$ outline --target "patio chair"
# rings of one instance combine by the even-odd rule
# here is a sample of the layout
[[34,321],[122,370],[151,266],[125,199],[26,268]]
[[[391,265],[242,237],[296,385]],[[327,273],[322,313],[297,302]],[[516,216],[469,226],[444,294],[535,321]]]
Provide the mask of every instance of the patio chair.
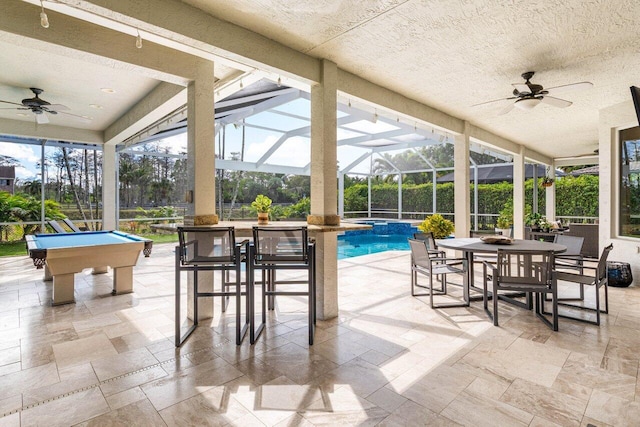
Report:
[[414,239],[424,241],[430,254],[433,256],[442,257],[446,256],[445,252],[438,249],[437,244],[434,237],[432,232],[422,232],[418,233],[414,233],[413,236]]
[[[235,227],[178,227],[179,244],[175,251],[175,302],[176,306],[175,321],[175,344],[178,348],[198,326],[198,298],[220,296],[224,298],[231,296],[235,297],[235,308],[236,344],[240,345],[245,336],[250,323],[249,299],[246,297],[245,310],[245,322],[241,323],[241,296],[247,294],[242,292],[241,271],[241,266],[244,260],[242,248],[248,244],[248,240],[239,243],[235,242]],[[193,272],[193,324],[185,333],[181,335],[180,321],[181,271]],[[198,291],[198,275],[199,271],[222,271],[221,291],[203,292]],[[235,274],[234,281],[229,283],[225,281],[225,273],[232,270]],[[229,291],[229,285],[233,285],[234,289]]]
[[[253,243],[249,246],[248,259],[248,279],[252,314],[250,322],[250,340],[251,344],[255,343],[263,331],[266,324],[266,310],[275,310],[275,296],[306,296],[308,300],[309,345],[313,345],[315,332],[316,314],[316,302],[315,298],[316,286],[315,242],[308,240],[307,226],[291,227],[265,227],[253,226]],[[261,321],[256,330],[255,323],[255,277],[257,269],[262,271],[261,283],[262,293]],[[307,270],[307,277],[303,280],[277,280],[276,274],[277,270]],[[306,284],[306,290],[290,291],[277,290],[277,286],[284,285],[295,285]]]
[[[607,258],[613,247],[612,243],[610,245],[604,248],[596,266],[583,265],[578,272],[557,271],[557,280],[563,282],[569,282],[580,286],[582,300],[584,300],[584,286],[593,286],[595,291],[595,306],[591,307],[583,305],[573,304],[565,302],[560,302],[561,305],[582,310],[595,311],[597,320],[593,321],[581,317],[562,314],[559,316],[597,325],[600,325],[601,313],[608,314],[608,287]],[[600,288],[604,287],[604,310],[600,310]],[[563,299],[563,301],[567,301],[572,299]]]
[[[466,300],[461,303],[446,303],[434,304],[434,295],[446,295],[447,291],[446,286],[447,282],[446,277],[449,274],[460,274],[463,278],[463,287],[468,286],[467,264],[467,260],[460,258],[447,258],[443,256],[438,257],[431,253],[425,240],[412,239],[408,239],[410,245],[411,255],[411,292],[412,296],[429,296],[430,308],[469,307],[469,301]],[[418,284],[418,274],[426,275],[429,279],[429,293],[416,293],[415,288],[420,287],[427,288]],[[442,284],[440,289],[434,289],[433,284],[434,276],[440,276]]]
[[53,229],[55,233],[68,233],[67,230],[64,229],[61,224],[60,224],[55,220],[47,220],[47,224]]
[[[554,331],[558,331],[558,314],[557,283],[555,273],[553,269],[553,251],[506,251],[500,248],[497,252],[497,261],[495,265],[488,262],[484,262],[483,289],[483,305],[485,311],[495,326],[499,326],[498,317],[498,305],[503,293],[522,292],[528,294],[535,294],[534,303],[534,309],[537,316]],[[551,321],[545,317],[546,313],[544,307],[545,298],[549,293],[552,298],[552,317]],[[488,306],[489,292],[491,292],[493,311],[489,310]],[[491,282],[491,290],[489,290],[489,282]]]
[[62,220],[69,228],[71,230],[74,232],[82,232],[82,230],[75,225],[69,218],[63,218]]

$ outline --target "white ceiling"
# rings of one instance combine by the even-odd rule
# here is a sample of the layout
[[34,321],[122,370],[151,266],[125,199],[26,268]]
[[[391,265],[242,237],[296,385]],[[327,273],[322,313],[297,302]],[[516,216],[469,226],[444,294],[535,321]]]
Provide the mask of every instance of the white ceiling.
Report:
[[[598,110],[630,99],[629,85],[640,85],[640,46],[637,34],[640,3],[636,0],[594,1],[576,0],[479,1],[369,0],[360,2],[321,0],[303,2],[284,0],[182,0],[215,16],[252,30],[281,43],[316,57],[330,59],[343,69],[416,100],[468,121],[513,141],[530,147],[551,157],[588,154],[598,147]],[[593,89],[558,96],[574,102],[572,106],[562,110],[542,103],[529,113],[515,109],[503,117],[495,114],[505,106],[502,102],[484,106],[472,107],[477,103],[511,96],[512,83],[522,83],[521,74],[526,71],[537,71],[531,82],[550,87],[587,80],[594,84]]]
[[[474,1],[378,0],[356,1],[319,0],[313,1],[269,0],[181,0],[214,16],[246,28],[306,54],[336,62],[340,68],[459,118],[551,157],[590,154],[598,146],[598,110],[630,99],[628,86],[640,84],[640,49],[637,35],[640,4],[637,0],[584,0]],[[113,67],[93,61],[57,56],[58,50],[35,50],[27,43],[16,46],[5,38],[0,41],[0,99],[17,102],[30,96],[29,86],[46,90],[41,97],[52,103],[65,104],[75,114],[94,118],[87,124],[69,117],[51,117],[52,124],[96,131],[103,130],[141,101],[160,83],[154,76],[137,74],[134,69]],[[511,96],[512,83],[521,83],[520,73],[536,70],[533,82],[548,87],[583,81],[593,82],[594,87],[586,91],[566,93],[560,96],[573,102],[572,106],[562,110],[542,103],[529,113],[515,109],[503,117],[495,115],[508,101],[473,107],[476,103]],[[0,119],[29,120],[34,118],[17,116],[16,111],[0,109]],[[234,74],[232,68],[216,67],[216,74],[219,79]],[[115,88],[116,94],[106,94],[99,90],[105,87]],[[101,110],[90,108],[90,103],[104,106]],[[40,4],[35,0],[26,0],[26,4]],[[45,7],[58,5],[45,0]]]
[[[50,124],[98,131],[104,129],[127,111],[154,88],[159,82],[155,80],[126,71],[47,53],[23,46],[18,46],[0,41],[0,62],[2,69],[0,76],[0,100],[18,103],[23,99],[33,97],[30,86],[45,90],[39,97],[53,104],[61,104],[69,107],[68,113],[92,118],[88,121],[61,114],[48,116]],[[35,127],[35,116],[30,112],[13,109],[10,104],[0,103],[0,118],[33,122]],[[103,89],[114,89],[114,93],[104,93]]]

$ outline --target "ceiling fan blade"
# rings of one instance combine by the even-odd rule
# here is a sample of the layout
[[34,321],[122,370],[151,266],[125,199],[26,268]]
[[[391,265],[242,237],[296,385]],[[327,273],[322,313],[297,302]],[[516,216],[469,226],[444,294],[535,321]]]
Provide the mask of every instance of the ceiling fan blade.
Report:
[[508,105],[497,113],[498,116],[504,115],[508,113],[513,109],[515,104],[513,103],[509,103]]
[[506,98],[502,98],[484,102],[472,105],[471,107],[479,106],[501,101],[508,100],[516,99],[518,97],[510,97]]
[[69,113],[62,111],[58,111],[58,114],[62,114],[66,116],[70,116],[84,122],[89,123],[93,120],[92,119],[84,116],[74,115],[76,114]]
[[576,83],[564,85],[548,88],[546,90],[555,95],[555,94],[573,91],[579,90],[583,90],[588,89],[594,86],[592,82],[580,82]]
[[49,120],[46,114],[42,113],[40,114],[35,114],[37,124],[45,124],[49,123]]
[[12,102],[8,101],[0,100],[1,103],[5,103],[9,104],[16,105],[23,107],[23,104]]
[[520,93],[523,94],[527,94],[531,93],[531,90],[527,84],[523,83],[515,83],[511,85]]
[[70,110],[70,108],[64,105],[60,104],[51,104],[46,106],[47,109],[53,111],[59,112],[60,111],[66,111]]
[[572,102],[558,98],[553,97],[549,96],[544,96],[541,100],[541,102],[554,106],[554,107],[563,108],[569,107],[572,103]]

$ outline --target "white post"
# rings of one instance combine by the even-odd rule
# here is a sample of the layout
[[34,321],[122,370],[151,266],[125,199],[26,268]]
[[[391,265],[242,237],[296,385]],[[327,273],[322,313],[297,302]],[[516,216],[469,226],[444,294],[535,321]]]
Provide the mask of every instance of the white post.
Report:
[[371,177],[369,174],[368,179],[368,188],[367,209],[367,217],[370,218],[371,218],[371,204],[372,200],[371,185]]
[[398,213],[397,215],[398,219],[402,219],[402,173],[399,173],[398,176]]
[[455,213],[455,236],[459,238],[470,237],[470,167],[469,156],[470,150],[469,131],[470,125],[465,120],[464,133],[455,137],[454,154],[454,173],[455,201],[454,205]]
[[521,146],[519,153],[513,155],[513,199],[514,211],[513,216],[514,238],[519,239],[524,239],[524,222],[525,200],[524,187],[525,169],[524,158],[525,150],[524,146]]
[[[337,64],[323,59],[320,64],[321,72],[320,83],[312,86],[311,91],[311,212],[307,220],[309,224],[318,225],[338,225],[341,219],[337,214],[337,115]],[[337,233],[333,232],[317,233],[316,239],[317,317],[324,320],[338,316],[337,269]]]
[[46,139],[43,138],[41,148],[41,222],[40,227],[41,233],[46,233],[45,224],[46,216],[45,209],[45,151]]
[[116,151],[116,145],[112,144],[107,144],[103,146],[102,172],[102,230],[117,230],[119,227],[118,221],[119,217],[118,208],[119,197],[118,186],[118,154]]
[[[185,215],[185,225],[208,225],[217,223],[218,219],[215,213],[216,196],[215,185],[215,149],[214,66],[213,62],[203,60],[198,63],[195,72],[197,77],[189,83],[187,90],[187,158],[189,177],[188,215]],[[198,298],[198,314],[199,320],[213,317],[213,298]],[[198,278],[198,292],[211,292],[213,288],[213,271],[200,271]],[[187,314],[189,318],[193,319],[194,308],[193,303],[193,276],[188,274],[187,301]]]
[[556,221],[556,185],[555,181],[556,177],[555,172],[555,161],[552,161],[549,172],[548,177],[554,181],[554,184],[546,188],[545,195],[545,206],[546,216],[549,221]]
[[436,213],[437,205],[437,175],[436,170],[437,169],[433,168],[432,173],[432,214]]

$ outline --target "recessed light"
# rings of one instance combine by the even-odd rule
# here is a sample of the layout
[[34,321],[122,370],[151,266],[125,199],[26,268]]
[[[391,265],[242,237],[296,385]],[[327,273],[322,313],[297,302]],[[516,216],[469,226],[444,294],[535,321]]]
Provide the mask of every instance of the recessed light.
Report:
[[96,104],[91,104],[89,106],[92,108],[97,109],[101,109],[104,108],[100,105]]
[[101,88],[100,90],[105,93],[111,94],[116,93],[116,90],[112,88]]
[[23,117],[27,117],[27,114],[23,113],[16,113],[17,115]]

